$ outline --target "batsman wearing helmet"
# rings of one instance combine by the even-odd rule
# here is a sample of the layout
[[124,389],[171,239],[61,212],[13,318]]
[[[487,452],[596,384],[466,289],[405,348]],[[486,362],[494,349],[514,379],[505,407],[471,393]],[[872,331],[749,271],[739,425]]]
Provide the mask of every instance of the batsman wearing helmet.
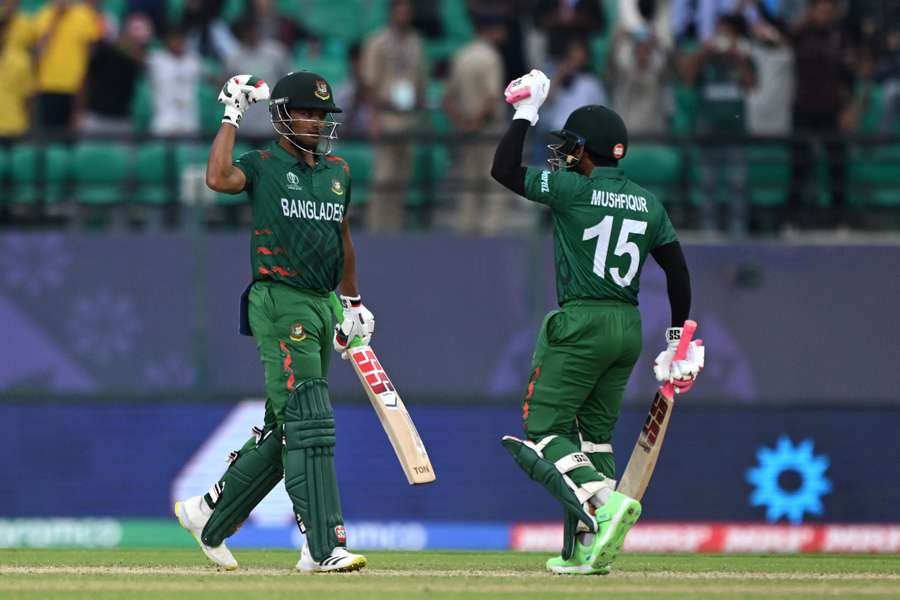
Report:
[[685,360],[672,362],[683,322],[688,318],[691,298],[689,274],[676,233],[662,204],[649,192],[628,179],[617,164],[627,154],[628,140],[624,123],[613,110],[594,104],[574,110],[561,130],[551,132],[556,142],[550,145],[549,171],[521,166],[521,156],[527,129],[538,122],[538,112],[549,91],[550,81],[542,72],[534,70],[510,83],[504,94],[517,111],[495,153],[491,175],[508,189],[551,209],[559,309],[547,314],[538,336],[523,407],[525,440],[505,435],[502,443],[529,477],[543,485],[564,507],[564,543],[561,555],[547,560],[547,569],[558,574],[606,574],[641,511],[640,502],[615,491],[615,466],[611,441],[626,383],[642,349],[641,320],[637,305],[640,272],[649,253],[666,272],[673,326],[666,331],[667,348],[656,358],[655,371],[658,380],[673,381],[682,392],[688,390],[703,365],[703,348],[693,343]]
[[[351,197],[350,171],[345,161],[330,154],[338,125],[331,116],[342,111],[334,103],[331,85],[315,73],[298,70],[279,79],[270,95],[266,82],[246,74],[229,78],[218,99],[226,106],[222,124],[209,153],[207,186],[222,193],[247,193],[254,211],[249,253],[253,280],[241,300],[241,333],[253,336],[263,365],[267,398],[264,424],[230,459],[230,467],[206,494],[178,502],[174,509],[182,525],[194,535],[205,554],[216,564],[230,571],[238,566],[224,542],[283,477],[305,542],[296,568],[303,572],[354,571],[366,566],[366,557],[348,552],[334,464],[335,427],[326,378],[332,344],[341,353],[357,335],[367,343],[374,331],[374,317],[361,302],[358,290],[354,250],[346,219]],[[277,139],[267,149],[248,152],[232,162],[233,145],[242,116],[251,103],[267,100]],[[339,287],[346,319],[334,327],[328,294]]]

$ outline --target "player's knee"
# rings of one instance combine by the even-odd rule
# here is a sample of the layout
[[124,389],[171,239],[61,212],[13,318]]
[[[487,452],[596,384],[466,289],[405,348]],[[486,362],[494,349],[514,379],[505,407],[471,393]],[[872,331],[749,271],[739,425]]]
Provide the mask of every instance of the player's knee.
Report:
[[284,431],[287,450],[301,449],[313,447],[335,446],[335,429],[333,412],[329,398],[327,381],[323,378],[309,378],[300,382],[289,395],[285,411],[285,420]]

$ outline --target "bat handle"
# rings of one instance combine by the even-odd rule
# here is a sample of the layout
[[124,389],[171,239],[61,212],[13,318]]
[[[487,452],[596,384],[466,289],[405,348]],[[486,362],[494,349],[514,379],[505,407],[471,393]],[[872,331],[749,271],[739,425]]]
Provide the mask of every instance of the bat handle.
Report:
[[[335,292],[331,292],[329,296],[329,300],[331,304],[333,312],[338,322],[342,322],[344,319],[343,307]],[[363,345],[362,340],[356,335],[349,343],[348,347],[357,347]]]
[[697,323],[692,320],[686,320],[683,325],[681,338],[675,352],[674,359],[672,360],[682,360],[686,357],[690,343],[697,327]]
[[[679,360],[683,360],[687,355],[688,349],[693,336],[697,328],[697,323],[692,320],[686,320],[683,325],[681,337],[672,361]],[[670,398],[674,398],[674,384],[668,382],[661,387],[666,396]]]

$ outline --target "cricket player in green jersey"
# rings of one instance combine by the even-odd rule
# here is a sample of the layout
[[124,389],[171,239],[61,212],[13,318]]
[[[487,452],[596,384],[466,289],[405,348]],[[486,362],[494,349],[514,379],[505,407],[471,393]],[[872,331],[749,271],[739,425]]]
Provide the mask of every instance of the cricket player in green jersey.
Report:
[[640,502],[615,491],[615,466],[611,442],[625,386],[642,347],[641,320],[637,306],[640,272],[649,253],[666,272],[673,324],[666,332],[667,348],[658,355],[654,369],[659,381],[672,381],[680,392],[687,391],[703,366],[703,347],[692,343],[685,361],[672,361],[683,323],[689,316],[691,292],[688,270],[676,233],[662,204],[652,194],[627,178],[618,165],[628,149],[626,126],[614,111],[599,105],[582,106],[569,116],[563,129],[551,133],[558,141],[550,146],[549,171],[521,166],[522,149],[528,128],[538,122],[538,110],[549,92],[550,81],[537,69],[509,84],[504,95],[517,111],[495,154],[491,175],[505,187],[551,209],[559,309],[548,313],[538,335],[523,407],[526,440],[505,436],[502,443],[529,477],[542,484],[564,507],[564,543],[561,555],[547,560],[548,571],[561,574],[606,574],[641,511]]
[[[254,436],[230,456],[230,467],[206,494],[176,503],[175,511],[181,524],[194,535],[205,554],[216,564],[230,571],[238,566],[224,542],[283,477],[300,529],[307,536],[296,569],[305,572],[354,571],[366,566],[366,557],[348,552],[334,464],[335,426],[326,380],[331,347],[342,353],[355,336],[367,343],[374,331],[374,317],[362,304],[358,290],[354,250],[346,218],[351,198],[350,171],[345,161],[330,154],[338,124],[330,116],[341,111],[334,102],[331,86],[318,74],[298,70],[279,79],[270,96],[267,83],[249,75],[232,76],[223,88],[218,100],[226,106],[223,122],[210,150],[206,179],[209,187],[222,193],[248,192],[254,215],[249,249],[253,280],[241,300],[241,333],[253,336],[263,365],[267,398],[263,427],[253,429]],[[267,99],[277,139],[267,149],[248,152],[231,162],[236,132],[247,106]],[[346,318],[335,327],[328,297],[338,287]]]

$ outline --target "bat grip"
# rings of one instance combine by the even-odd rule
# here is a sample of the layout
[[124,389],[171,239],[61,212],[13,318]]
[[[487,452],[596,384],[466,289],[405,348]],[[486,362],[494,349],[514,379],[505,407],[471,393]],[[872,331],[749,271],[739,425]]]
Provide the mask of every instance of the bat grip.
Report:
[[[329,300],[331,304],[333,312],[338,323],[344,321],[344,310],[342,305],[335,292],[331,292],[329,296]],[[357,335],[348,343],[348,347],[357,347],[363,345],[362,341]]]
[[[692,320],[686,320],[683,325],[681,337],[672,361],[678,360],[682,360],[686,357],[690,343],[697,327],[697,323]],[[672,398],[674,394],[675,387],[673,383],[667,382],[662,386],[662,390],[667,397]]]

